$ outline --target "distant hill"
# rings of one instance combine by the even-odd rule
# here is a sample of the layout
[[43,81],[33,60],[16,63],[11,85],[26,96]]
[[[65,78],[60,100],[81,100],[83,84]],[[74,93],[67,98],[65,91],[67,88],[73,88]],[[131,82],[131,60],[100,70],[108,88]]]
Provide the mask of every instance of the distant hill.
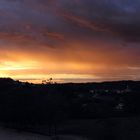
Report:
[[133,115],[140,114],[140,81],[125,81],[93,83],[80,83],[50,84],[34,84],[23,82],[16,81],[10,78],[0,78],[0,121],[13,122],[25,124],[34,124],[59,122],[68,119],[72,118],[77,119],[81,119],[107,117],[128,116]]

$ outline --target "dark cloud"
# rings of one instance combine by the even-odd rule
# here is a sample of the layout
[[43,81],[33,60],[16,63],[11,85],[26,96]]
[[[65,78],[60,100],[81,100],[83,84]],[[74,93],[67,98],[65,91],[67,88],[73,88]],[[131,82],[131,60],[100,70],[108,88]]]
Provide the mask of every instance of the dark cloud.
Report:
[[71,10],[65,10],[66,14],[63,15],[63,17],[67,19],[73,23],[74,24],[80,26],[78,27],[88,28],[92,30],[92,32],[96,31],[110,33],[116,37],[118,37],[128,42],[132,42],[131,41],[135,42],[140,41],[140,23],[139,14],[140,12],[139,7],[140,3],[137,1],[136,0],[132,2],[133,1],[120,1],[122,0],[116,1],[93,1],[87,0],[89,1],[83,2],[84,1],[79,2],[79,6],[75,5],[75,7],[70,9]]
[[[58,40],[64,39],[64,35],[66,37],[81,35],[85,36],[91,34],[95,34],[95,37],[97,32],[108,35],[110,34],[114,37],[118,37],[123,39],[127,41],[140,41],[140,22],[139,15],[140,11],[139,8],[140,2],[137,0],[132,1],[128,0],[129,1],[115,0],[113,1],[109,0],[103,1],[105,0],[96,1],[98,0],[75,0],[71,1],[67,0],[46,0],[48,1],[40,0],[0,0],[0,31],[5,32],[5,34],[13,34],[13,36],[17,37],[17,39],[24,36],[31,38],[31,41],[34,37],[36,41],[40,40],[43,42],[49,42],[54,39],[54,44]],[[82,29],[85,28],[89,30],[88,33]],[[18,32],[19,36],[15,35],[15,32]],[[75,34],[70,30],[75,30]],[[80,29],[77,29],[79,25]]]
[[[105,42],[107,44],[116,44],[119,39],[120,44],[124,44],[120,41],[131,42],[140,42],[140,17],[139,19],[140,8],[139,10],[140,2],[137,0],[133,0],[133,2],[130,0],[113,0],[115,1],[109,0],[75,0],[71,1],[67,0],[9,0],[0,0],[0,39],[5,40],[10,42],[14,42],[20,46],[24,44],[25,46],[27,45],[28,47],[33,45],[41,47],[41,46],[52,47],[63,47],[65,42],[72,42],[73,40],[82,41],[88,42],[94,43],[96,40]],[[95,47],[96,49],[97,46],[87,45],[87,48],[91,49],[89,46]],[[101,45],[97,47],[103,48],[106,45]],[[118,45],[118,49],[120,49],[120,45]],[[121,45],[124,47],[128,45]]]

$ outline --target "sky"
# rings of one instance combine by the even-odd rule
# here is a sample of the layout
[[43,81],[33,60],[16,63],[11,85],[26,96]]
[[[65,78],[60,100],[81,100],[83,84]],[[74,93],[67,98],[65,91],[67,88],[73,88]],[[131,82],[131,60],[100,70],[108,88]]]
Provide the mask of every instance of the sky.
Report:
[[140,10],[140,0],[63,0],[0,0],[0,77],[9,77],[25,81],[39,82],[40,81],[51,78],[57,82],[85,82],[127,80],[140,80],[140,16],[139,18]]

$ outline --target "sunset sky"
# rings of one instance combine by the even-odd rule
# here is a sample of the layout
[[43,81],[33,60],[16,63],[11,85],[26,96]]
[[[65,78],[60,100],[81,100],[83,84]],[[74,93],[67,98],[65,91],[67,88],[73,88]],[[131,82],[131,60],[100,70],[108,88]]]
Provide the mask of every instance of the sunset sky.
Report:
[[32,81],[37,82],[51,77],[58,82],[81,82],[102,81],[125,80],[140,80],[140,0],[0,0],[0,77],[9,77],[25,81]]

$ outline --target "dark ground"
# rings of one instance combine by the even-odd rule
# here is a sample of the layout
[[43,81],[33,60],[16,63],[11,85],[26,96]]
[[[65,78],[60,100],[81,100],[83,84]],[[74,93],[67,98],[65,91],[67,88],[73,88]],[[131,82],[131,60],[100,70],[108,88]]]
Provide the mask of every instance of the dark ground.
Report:
[[[57,127],[57,139],[55,140],[139,140],[140,138],[140,118],[138,115],[137,117],[121,118],[111,118],[103,119],[83,120],[71,120],[64,122],[58,126]],[[16,139],[14,140],[27,140],[27,139],[31,140],[33,139],[38,140],[42,140],[46,139],[47,140],[51,140],[55,139],[55,137],[53,133],[53,127],[52,130],[52,136],[48,136],[48,128],[46,125],[42,126],[44,125],[40,126],[36,126],[32,128],[30,128],[26,133],[26,130],[22,130],[20,132],[19,129],[14,129],[14,132],[12,129],[6,130],[6,132],[0,129],[0,138],[5,137],[5,138],[1,140],[11,140],[9,139],[9,130],[10,130],[10,135]],[[5,136],[4,134],[5,132]]]
[[24,83],[7,78],[0,78],[0,118],[1,126],[4,126],[4,128],[0,128],[0,140],[45,140],[43,139],[50,140],[135,140],[140,139],[140,81],[125,81],[111,82],[95,83],[75,84],[71,83],[67,84],[42,84],[38,85],[29,83]]

